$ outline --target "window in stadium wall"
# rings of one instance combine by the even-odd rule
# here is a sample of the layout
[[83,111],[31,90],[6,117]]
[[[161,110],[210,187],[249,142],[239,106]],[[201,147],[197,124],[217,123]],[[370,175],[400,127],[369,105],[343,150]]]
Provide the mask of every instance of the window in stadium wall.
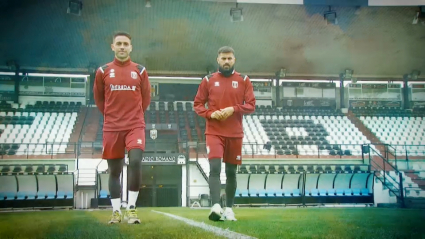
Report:
[[14,99],[15,99],[15,83],[13,77],[14,76],[4,75],[0,75],[0,101],[10,101]]
[[299,97],[303,97],[304,95],[304,88],[301,88],[297,87],[296,90],[296,95],[294,96]]
[[39,74],[35,76],[22,76],[20,84],[20,95],[30,95],[69,96],[85,96],[86,92],[86,87],[87,81],[86,76],[78,76],[72,77],[66,76],[44,75]]
[[14,76],[0,76],[0,91],[4,92],[7,91],[14,91],[14,87],[15,83],[13,77]]
[[414,101],[425,101],[425,89],[423,88],[414,88],[416,89],[412,89],[411,94],[411,100]]
[[335,88],[330,88],[332,89],[323,89],[322,92],[322,97],[325,98],[336,98],[336,92]]
[[349,98],[352,99],[358,99],[362,98],[362,89],[360,88],[349,88]]
[[172,84],[160,83],[159,86],[159,100],[162,101],[193,101],[197,92],[199,85],[200,84]]
[[393,89],[389,88],[387,94],[387,98],[401,100],[402,98],[401,93],[401,89]]

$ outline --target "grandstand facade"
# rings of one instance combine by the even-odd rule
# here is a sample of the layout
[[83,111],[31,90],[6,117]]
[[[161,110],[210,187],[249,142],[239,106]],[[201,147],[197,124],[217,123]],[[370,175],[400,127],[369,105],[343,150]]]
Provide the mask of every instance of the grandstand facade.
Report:
[[[413,99],[424,92],[416,92],[418,84],[404,85],[400,82],[386,83],[373,83],[365,82],[352,85],[348,79],[342,79],[339,87],[334,83],[319,81],[294,81],[290,79],[252,79],[257,100],[256,113],[244,116],[243,164],[238,168],[238,182],[235,204],[241,206],[266,205],[374,205],[390,203],[402,206],[418,205],[425,199],[424,162],[425,152],[423,116],[424,112],[419,100],[404,102],[404,98]],[[11,89],[1,94],[0,111],[0,204],[2,208],[27,208],[52,207],[87,208],[110,207],[107,163],[101,159],[103,117],[93,104],[91,93],[93,76],[70,76],[58,75],[28,76],[3,73],[0,80],[0,89]],[[146,113],[146,150],[142,163],[142,185],[137,205],[141,207],[154,206],[209,206],[208,174],[209,170],[205,144],[205,119],[197,116],[193,109],[193,102],[189,100],[195,93],[201,78],[189,78],[176,84],[172,77],[167,80],[151,77],[153,102]],[[123,188],[122,201],[127,201],[126,189],[127,175],[125,169],[122,175]],[[163,89],[178,87],[188,85],[176,94]],[[149,138],[151,128],[158,130],[158,139]],[[12,90],[17,79],[20,84],[18,94]],[[226,178],[222,169],[221,181],[224,185]],[[375,98],[371,98],[370,88],[377,89],[373,93]],[[408,97],[404,97],[404,92],[408,92]]]

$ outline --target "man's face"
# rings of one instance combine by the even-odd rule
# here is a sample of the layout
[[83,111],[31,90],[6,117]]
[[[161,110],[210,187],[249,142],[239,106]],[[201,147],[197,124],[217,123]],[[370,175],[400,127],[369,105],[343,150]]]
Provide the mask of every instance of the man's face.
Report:
[[111,49],[115,52],[115,57],[120,60],[125,60],[129,58],[130,53],[132,50],[131,40],[128,37],[124,36],[118,36],[116,37],[115,37],[114,41],[111,45]]
[[220,67],[226,70],[227,70],[233,67],[235,63],[235,58],[233,53],[220,53],[217,58],[217,61]]

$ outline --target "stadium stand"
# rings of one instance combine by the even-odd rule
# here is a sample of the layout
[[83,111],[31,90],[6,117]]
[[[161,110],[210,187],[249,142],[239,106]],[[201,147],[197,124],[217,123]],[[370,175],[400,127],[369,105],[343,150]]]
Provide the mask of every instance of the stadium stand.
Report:
[[410,156],[425,156],[425,135],[424,131],[425,127],[423,123],[423,114],[419,113],[409,113],[405,111],[397,109],[370,109],[367,108],[363,109],[358,109],[352,110],[356,115],[367,128],[382,142],[386,144],[390,144],[394,149],[392,152],[402,156],[407,154]]
[[[248,115],[244,117],[245,144],[243,150],[244,154],[271,155],[300,155],[316,157],[319,156],[331,156],[342,155],[346,156],[357,155],[361,155],[361,144],[367,144],[371,142],[350,121],[345,115],[334,110],[326,109],[284,108],[280,109],[269,106],[259,106],[253,115]],[[263,147],[264,144],[270,144],[270,148]]]
[[0,155],[16,156],[51,155],[64,154],[73,131],[81,104],[80,102],[42,101],[30,102],[21,105],[3,101],[0,104],[0,131],[1,129],[0,142],[1,146]]
[[[353,159],[360,159],[362,154],[361,144],[375,143],[374,138],[368,135],[348,116],[337,111],[329,109],[301,108],[276,108],[269,106],[258,106],[255,113],[244,117],[244,139],[243,154],[265,158],[272,157],[323,158],[336,158],[345,157]],[[368,165],[339,162],[332,164],[285,164],[281,162],[261,164],[245,162],[238,169],[238,185],[235,204],[294,204],[341,203],[373,203],[372,173],[368,171]],[[103,119],[97,109],[82,107],[80,103],[48,101],[38,101],[20,105],[2,101],[0,105],[0,152],[4,155],[19,157],[57,155],[67,153],[72,142],[83,141],[80,155],[95,157],[101,153]],[[29,165],[2,165],[0,178],[1,186],[1,207],[59,207],[72,205],[75,194],[74,184],[78,179],[62,165],[35,164]],[[176,134],[165,135],[166,140],[180,142],[195,141],[202,142],[197,146],[201,148],[204,141],[205,120],[194,113],[192,102],[172,102],[152,101],[146,114],[146,123],[151,124],[176,124]],[[408,127],[404,127],[406,116],[392,115],[388,112],[381,116],[376,116],[364,111],[359,120],[384,143],[395,143],[405,140],[401,134],[406,129],[410,132],[418,132],[412,140],[416,143],[423,141],[423,126],[418,115],[409,118]],[[404,180],[405,196],[421,197],[423,184],[416,181],[425,175],[417,172],[402,172]],[[109,205],[108,172],[100,171],[94,178],[96,186],[96,196],[99,200],[98,205]],[[198,148],[199,157],[197,161],[206,181],[209,174],[208,160],[202,157],[202,149]],[[176,145],[156,144],[156,150],[167,152],[178,152]],[[223,185],[226,179],[224,169],[220,178]],[[147,145],[152,143],[147,133]],[[403,126],[392,129],[391,124]],[[378,127],[375,122],[381,122]],[[419,169],[424,166],[414,166]],[[393,178],[398,177],[390,173]],[[359,112],[354,111],[357,117]],[[54,142],[60,144],[48,144]]]

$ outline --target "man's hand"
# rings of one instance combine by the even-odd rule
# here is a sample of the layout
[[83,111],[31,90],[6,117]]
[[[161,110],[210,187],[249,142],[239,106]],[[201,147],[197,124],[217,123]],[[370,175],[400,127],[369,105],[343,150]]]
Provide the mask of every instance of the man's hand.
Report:
[[211,119],[222,120],[223,118],[223,113],[219,110],[216,111],[211,114]]
[[226,108],[220,110],[220,111],[222,114],[222,119],[220,120],[224,120],[231,116],[234,112],[234,108],[232,107],[228,107]]

